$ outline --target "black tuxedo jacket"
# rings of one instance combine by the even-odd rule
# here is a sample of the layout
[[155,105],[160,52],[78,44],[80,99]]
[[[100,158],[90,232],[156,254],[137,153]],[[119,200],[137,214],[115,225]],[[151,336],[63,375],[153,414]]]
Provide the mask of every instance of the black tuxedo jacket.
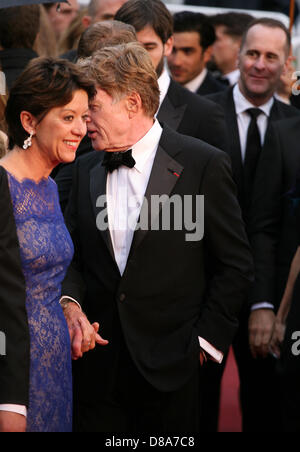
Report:
[[229,146],[229,140],[225,122],[224,113],[220,107],[214,103],[191,92],[172,80],[171,81],[170,87],[158,113],[157,119],[179,133],[185,135],[200,139],[226,152]]
[[216,93],[221,91],[225,91],[228,87],[224,84],[223,84],[217,80],[215,78],[209,71],[203,82],[197,91],[197,94],[200,95],[204,96]]
[[15,404],[28,406],[29,398],[29,383],[30,349],[29,329],[26,311],[26,290],[25,281],[22,270],[19,245],[7,177],[5,170],[0,165],[0,208],[1,212],[0,219],[0,332],[5,334],[5,342],[6,354],[0,357],[0,404]]
[[[261,160],[260,169],[256,182],[258,186],[263,186],[264,190],[260,195],[260,204],[263,200],[263,208],[259,211],[254,211],[259,223],[263,224],[265,233],[273,234],[274,239],[273,256],[274,263],[273,263],[276,274],[275,296],[276,304],[279,306],[284,292],[289,273],[291,263],[299,243],[299,232],[297,229],[296,218],[293,205],[290,194],[295,185],[300,168],[300,155],[299,151],[300,135],[300,117],[293,118],[274,122],[271,127],[271,132],[268,136],[266,141]],[[298,286],[297,296],[299,297],[299,284]],[[254,198],[254,204],[259,201]]]
[[205,195],[205,233],[203,241],[187,242],[185,238],[186,230],[178,231],[171,221],[171,231],[136,230],[124,275],[121,277],[114,257],[109,231],[101,232],[96,228],[96,218],[103,209],[95,207],[98,197],[106,193],[107,172],[102,165],[103,153],[95,152],[78,159],[75,167],[72,194],[66,213],[66,221],[74,242],[76,251],[74,259],[63,285],[63,294],[72,297],[80,302],[90,321],[100,321],[101,335],[109,340],[110,344],[107,348],[99,347],[76,364],[77,392],[92,402],[114,380],[115,358],[118,332],[114,312],[118,311],[125,338],[131,355],[141,374],[159,391],[173,391],[186,384],[199,363],[199,334],[218,349],[226,353],[238,327],[238,319],[252,276],[252,260],[231,175],[229,159],[224,153],[196,139],[180,135],[165,126],[154,163],[146,194],[148,200],[154,195],[178,195],[182,200],[184,195],[190,195],[194,201],[197,195]]
[[[243,195],[243,167],[239,132],[235,107],[233,96],[233,87],[223,92],[208,97],[218,103],[223,107],[225,114],[228,129],[231,130],[231,145],[229,154],[231,158],[234,178],[238,188],[238,198],[244,214],[248,236],[251,244],[256,270],[255,284],[253,286],[249,296],[249,301],[251,305],[262,302],[270,302],[276,307],[278,303],[275,289],[276,287],[276,278],[273,265],[274,240],[272,236],[273,232],[268,229],[262,214],[266,208],[266,204],[272,205],[272,199],[267,199],[263,193],[265,189],[265,185],[261,179],[255,185],[251,207],[247,206],[246,210]],[[299,110],[275,100],[271,113],[269,123],[269,127],[266,133],[266,142],[271,133],[270,126],[274,121],[286,118],[299,116]],[[256,176],[259,174],[265,177],[268,171],[262,161],[263,156],[265,151],[263,150],[261,158],[258,165]],[[276,171],[280,169],[279,163],[275,159],[270,158],[269,166],[276,167]],[[276,217],[269,220],[274,224]],[[271,211],[275,216],[275,211]]]
[[[238,195],[241,206],[244,207],[244,201],[242,197],[243,189],[243,164],[242,159],[240,139],[237,118],[233,95],[233,87],[232,87],[223,92],[208,96],[208,98],[212,100],[223,108],[228,130],[231,130],[231,138],[229,154],[231,158],[233,170],[233,176],[238,188]],[[296,116],[300,116],[300,112],[295,108],[287,105],[277,100],[275,100],[270,116],[269,123],[282,119]],[[270,132],[267,129],[266,138]]]

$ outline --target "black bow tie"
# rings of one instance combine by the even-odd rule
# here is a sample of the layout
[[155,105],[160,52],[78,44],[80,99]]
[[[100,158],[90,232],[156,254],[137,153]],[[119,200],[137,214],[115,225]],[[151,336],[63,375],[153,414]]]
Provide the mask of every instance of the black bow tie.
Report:
[[103,166],[111,173],[115,170],[119,168],[121,166],[125,166],[129,168],[133,168],[134,167],[136,163],[133,157],[132,156],[132,150],[129,150],[125,152],[106,152],[105,155],[102,165]]

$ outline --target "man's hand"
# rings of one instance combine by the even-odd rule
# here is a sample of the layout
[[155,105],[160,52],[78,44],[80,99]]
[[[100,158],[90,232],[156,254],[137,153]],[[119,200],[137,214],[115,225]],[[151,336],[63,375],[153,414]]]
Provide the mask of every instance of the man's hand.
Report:
[[99,324],[95,323],[91,325],[84,313],[83,313],[75,303],[69,302],[64,308],[64,314],[67,321],[68,326],[71,340],[72,358],[73,360],[77,360],[82,357],[84,353],[94,349],[97,344],[104,346],[108,344],[108,341],[103,339],[98,333],[99,329]]
[[26,418],[23,416],[19,414],[11,412],[4,411],[0,411],[0,432],[3,433],[24,433],[26,430]]
[[249,340],[250,348],[253,358],[256,359],[260,357],[265,359],[269,353],[269,346],[274,328],[276,318],[274,312],[270,309],[259,309],[254,311],[250,314],[249,321]]

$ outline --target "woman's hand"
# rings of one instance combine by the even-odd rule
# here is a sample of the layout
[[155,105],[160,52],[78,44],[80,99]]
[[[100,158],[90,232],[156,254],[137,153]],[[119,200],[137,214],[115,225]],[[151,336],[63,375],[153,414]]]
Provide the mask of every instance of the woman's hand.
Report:
[[283,321],[278,318],[276,318],[275,324],[270,344],[270,352],[278,358],[280,358],[281,354],[281,347],[283,343],[285,336],[286,329],[286,325]]
[[86,316],[75,303],[69,302],[64,308],[64,314],[67,321],[68,326],[70,334],[72,355],[72,360],[77,360],[83,356],[83,354],[95,348],[96,344],[102,345],[103,346],[108,345],[108,341],[103,339],[98,333],[99,329],[99,324],[95,323],[91,325]]

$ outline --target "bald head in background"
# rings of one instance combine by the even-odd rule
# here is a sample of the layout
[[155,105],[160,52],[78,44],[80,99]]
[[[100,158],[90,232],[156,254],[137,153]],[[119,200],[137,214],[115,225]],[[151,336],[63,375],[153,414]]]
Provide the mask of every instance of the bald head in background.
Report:
[[113,20],[118,10],[125,4],[127,0],[91,0],[88,7],[88,11],[87,15],[83,19],[83,24],[86,28],[93,24],[98,22],[103,21]]

